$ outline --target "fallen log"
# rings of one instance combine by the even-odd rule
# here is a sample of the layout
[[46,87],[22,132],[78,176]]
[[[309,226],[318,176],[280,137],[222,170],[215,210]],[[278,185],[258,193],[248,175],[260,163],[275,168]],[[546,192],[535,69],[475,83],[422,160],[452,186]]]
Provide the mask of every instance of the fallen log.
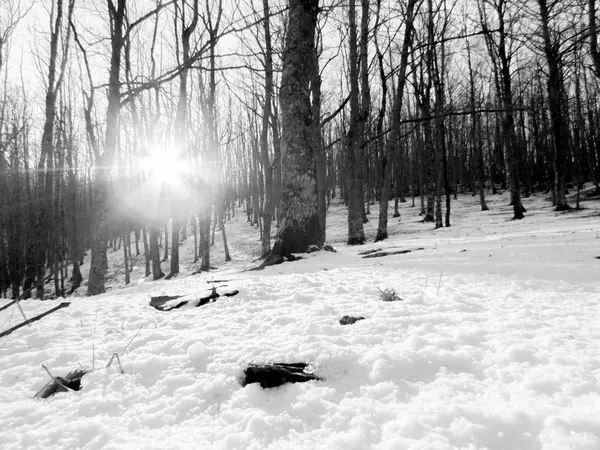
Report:
[[305,363],[276,363],[272,364],[250,364],[244,371],[244,376],[241,382],[242,387],[254,383],[259,383],[263,389],[272,388],[288,383],[306,382],[312,380],[322,380],[317,376],[304,370],[309,366]]
[[363,256],[379,252],[383,251],[383,249],[381,248],[376,248],[378,249],[374,249],[361,252],[358,253],[359,256]]
[[348,325],[356,323],[357,321],[364,320],[365,318],[361,316],[356,317],[345,315],[338,322],[342,325]]
[[[215,301],[222,296],[229,297],[237,295],[240,291],[236,290],[222,294],[218,293],[216,288],[212,288],[210,295],[198,298],[189,295],[183,296],[165,296],[151,297],[150,306],[151,306],[160,311],[169,311],[180,308],[189,303],[198,300],[198,303],[194,306],[198,307]],[[189,299],[181,301],[175,305],[168,307],[163,306],[169,301],[180,298],[184,298],[186,297],[190,297]]]
[[168,296],[164,295],[166,296],[152,296],[151,298],[150,305],[154,307],[161,306],[162,306],[167,302],[183,297],[178,295],[176,296]]
[[390,256],[410,253],[414,251],[424,250],[424,248],[417,248],[415,249],[408,249],[396,251],[384,252],[369,253],[361,257],[364,259],[369,258],[374,258]]
[[11,328],[0,333],[0,337],[6,336],[10,334],[14,331],[35,321],[37,321],[50,314],[60,309],[70,306],[71,302],[62,302],[57,306],[39,315],[29,319]]
[[81,378],[88,372],[83,369],[77,369],[68,373],[66,377],[53,377],[52,381],[47,384],[43,389],[34,396],[34,398],[40,398],[45,399],[60,392],[75,391],[81,390]]

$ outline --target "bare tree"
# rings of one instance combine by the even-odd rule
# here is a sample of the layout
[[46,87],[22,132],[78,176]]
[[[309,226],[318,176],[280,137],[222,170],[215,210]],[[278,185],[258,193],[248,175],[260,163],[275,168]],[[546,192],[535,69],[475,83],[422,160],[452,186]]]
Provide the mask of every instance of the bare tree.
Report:
[[94,195],[94,236],[91,251],[91,263],[88,284],[88,295],[97,295],[105,292],[105,275],[108,268],[107,252],[109,191],[109,174],[115,157],[117,142],[118,124],[121,108],[121,82],[120,78],[121,68],[121,60],[124,43],[125,23],[127,7],[127,0],[117,0],[116,4],[111,0],[107,0],[108,11],[110,20],[110,33],[111,55],[110,61],[108,91],[107,95],[108,103],[106,115],[106,129],[103,153],[96,154],[96,161]]
[[[507,157],[510,180],[511,200],[513,207],[513,219],[523,219],[525,210],[521,201],[521,187],[519,167],[519,145],[516,134],[515,127],[511,65],[512,57],[507,48],[507,40],[511,31],[507,29],[507,0],[480,0],[478,4],[482,28],[485,35],[488,52],[498,77],[497,87],[502,107],[502,127],[503,143]],[[496,15],[498,29],[495,34],[498,38],[495,38],[489,27],[485,4],[491,6]]]
[[561,94],[562,87],[561,60],[562,53],[560,48],[561,43],[557,38],[553,38],[550,26],[550,17],[551,9],[561,5],[554,1],[549,4],[547,0],[537,0],[539,9],[544,52],[548,68],[548,82],[547,87],[554,142],[554,158],[556,211],[562,211],[570,209],[566,199],[566,154],[568,143],[565,118],[564,118]]
[[37,298],[43,299],[46,259],[51,239],[52,208],[55,162],[54,147],[56,111],[56,102],[58,93],[63,80],[67,61],[71,28],[69,27],[74,7],[74,0],[69,0],[68,7],[68,20],[64,21],[63,0],[54,0],[52,4],[49,60],[48,69],[48,80],[45,101],[45,116],[40,155],[37,167],[37,184],[36,195],[38,200],[34,234],[27,253],[27,266],[24,284],[25,297],[29,297],[32,287],[35,282]]
[[348,8],[349,50],[349,61],[350,107],[350,119],[346,141],[347,148],[346,153],[346,162],[348,193],[348,245],[364,244],[365,238],[363,224],[363,201],[362,189],[363,181],[362,176],[363,170],[361,158],[362,152],[359,141],[361,133],[364,129],[364,122],[361,116],[359,101],[359,66],[356,15],[356,0],[350,0]]
[[274,210],[273,193],[273,165],[270,159],[268,149],[271,108],[274,88],[273,83],[273,52],[271,38],[269,0],[263,0],[264,55],[265,73],[265,77],[264,88],[265,92],[260,141],[262,162],[264,174],[265,195],[263,209],[262,254],[263,258],[267,258],[271,250],[271,224]]
[[[188,73],[191,60],[190,51],[190,38],[198,23],[199,11],[198,4],[198,0],[193,0],[192,8],[190,12],[192,19],[189,25],[186,22],[187,0],[181,0],[181,4],[176,3],[176,16],[175,21],[180,20],[181,34],[181,53],[182,51],[181,64],[182,68],[179,74],[179,95],[175,123],[175,129],[176,151],[180,151],[186,147],[188,104]],[[181,217],[185,212],[181,211],[177,208],[173,208],[172,221],[172,227],[170,271],[169,278],[179,273],[179,235],[181,227]],[[172,157],[178,158],[177,154]]]
[[409,51],[411,46],[413,33],[413,25],[415,17],[418,12],[421,2],[420,0],[408,0],[404,24],[404,36],[402,46],[400,64],[398,68],[397,83],[397,90],[392,112],[390,133],[386,144],[385,153],[382,157],[381,168],[382,189],[381,190],[379,220],[376,241],[387,239],[388,235],[387,227],[388,219],[388,208],[392,169],[392,163],[397,147],[397,142],[401,134],[401,116],[403,101],[404,89],[406,82],[406,74],[409,60]]
[[266,263],[275,262],[292,253],[307,251],[311,245],[323,246],[319,223],[317,189],[314,159],[315,151],[320,141],[320,136],[315,136],[313,121],[321,119],[313,116],[310,94],[310,86],[313,76],[314,64],[304,63],[312,60],[315,42],[315,31],[319,7],[319,0],[290,0],[285,49],[283,55],[283,69],[280,92],[280,102],[282,118],[282,178],[281,223],[274,246]]

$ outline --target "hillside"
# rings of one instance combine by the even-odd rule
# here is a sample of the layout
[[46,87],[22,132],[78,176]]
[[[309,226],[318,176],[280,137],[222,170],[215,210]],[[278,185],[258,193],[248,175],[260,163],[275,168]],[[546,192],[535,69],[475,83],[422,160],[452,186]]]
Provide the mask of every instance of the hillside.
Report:
[[[0,339],[0,448],[76,448],[371,449],[600,449],[600,205],[597,200],[583,201],[584,211],[555,213],[543,194],[524,199],[527,219],[513,222],[507,194],[488,197],[489,212],[479,212],[477,197],[463,196],[453,202],[452,227],[433,231],[433,225],[420,223],[416,208],[401,204],[401,221],[390,219],[390,240],[375,244],[377,207],[365,228],[370,243],[360,247],[345,246],[346,218],[344,206],[332,203],[328,218],[328,240],[338,252],[319,252],[261,271],[245,271],[257,265],[260,244],[257,231],[248,225],[242,215],[226,224],[233,262],[224,264],[219,232],[213,252],[216,271],[192,276],[191,239],[182,246],[182,273],[176,279],[153,282],[143,278],[143,260],[140,256],[128,287],[124,287],[120,251],[110,254],[110,291],[97,297],[72,296],[70,306]],[[263,389],[258,384],[240,385],[243,370],[249,363],[306,362],[322,380]],[[148,306],[151,295],[207,295],[215,285],[221,293],[238,290],[240,294],[197,308],[192,303],[165,313]],[[89,371],[83,378],[81,391],[60,393],[43,401],[32,399],[50,379],[42,363],[57,377],[81,367]],[[28,318],[50,309],[60,301],[29,301],[21,303]],[[0,312],[0,332],[22,320],[16,306]],[[411,249],[411,253],[363,259],[361,253],[380,249],[386,253]],[[403,301],[382,302],[380,290],[393,289]],[[124,373],[105,365],[115,352],[119,353]],[[338,324],[343,315],[366,317],[353,325]]]

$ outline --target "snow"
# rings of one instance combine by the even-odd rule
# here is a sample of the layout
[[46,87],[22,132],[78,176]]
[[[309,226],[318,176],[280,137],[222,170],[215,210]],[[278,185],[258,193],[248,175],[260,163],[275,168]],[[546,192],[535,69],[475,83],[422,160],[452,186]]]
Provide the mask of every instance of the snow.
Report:
[[[542,194],[525,200],[528,212],[524,221],[512,221],[507,194],[488,197],[489,212],[479,212],[476,197],[464,196],[453,202],[452,227],[438,230],[419,222],[418,209],[401,204],[402,221],[390,218],[390,240],[372,244],[376,229],[377,207],[365,229],[371,243],[358,247],[345,247],[346,221],[344,207],[334,202],[330,208],[328,238],[338,253],[319,252],[260,272],[246,272],[261,249],[257,233],[241,216],[228,223],[228,236],[234,261],[225,265],[218,240],[215,272],[154,282],[143,278],[143,259],[138,259],[130,287],[123,288],[122,274],[113,270],[113,289],[99,297],[70,297],[70,306],[0,339],[0,448],[74,448],[359,449],[600,449],[600,281],[600,206],[597,200],[584,202],[585,211],[556,214]],[[248,363],[307,362],[322,380],[265,389],[256,384],[240,386],[242,371]],[[228,280],[215,283],[220,293],[238,289],[240,294],[197,308],[192,305],[164,313],[149,307],[150,295],[209,293],[213,280]],[[43,401],[32,398],[50,380],[41,363],[57,377],[79,367],[95,369],[83,377],[81,391],[60,393]],[[425,250],[380,258],[364,259],[357,253],[372,249],[419,249]],[[59,301],[26,301],[21,304],[29,318],[51,308]],[[0,331],[22,321],[15,306],[0,312]],[[381,302],[379,289],[393,288],[404,301]],[[343,327],[337,322],[344,315],[363,316],[367,319]],[[116,351],[126,374],[120,374],[117,363],[104,367]],[[184,259],[190,252],[190,242],[181,247]],[[121,251],[109,255],[114,264],[121,258]],[[185,260],[184,269],[190,273],[195,268]]]

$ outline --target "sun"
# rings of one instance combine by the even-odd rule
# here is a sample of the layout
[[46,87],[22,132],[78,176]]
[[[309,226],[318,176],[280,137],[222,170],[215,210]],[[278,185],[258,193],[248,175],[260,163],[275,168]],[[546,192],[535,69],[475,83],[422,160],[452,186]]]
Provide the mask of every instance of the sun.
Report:
[[153,149],[143,161],[144,171],[149,174],[154,181],[158,183],[175,183],[181,180],[181,177],[189,172],[189,165],[187,165],[177,157],[177,152],[165,150],[166,149]]

